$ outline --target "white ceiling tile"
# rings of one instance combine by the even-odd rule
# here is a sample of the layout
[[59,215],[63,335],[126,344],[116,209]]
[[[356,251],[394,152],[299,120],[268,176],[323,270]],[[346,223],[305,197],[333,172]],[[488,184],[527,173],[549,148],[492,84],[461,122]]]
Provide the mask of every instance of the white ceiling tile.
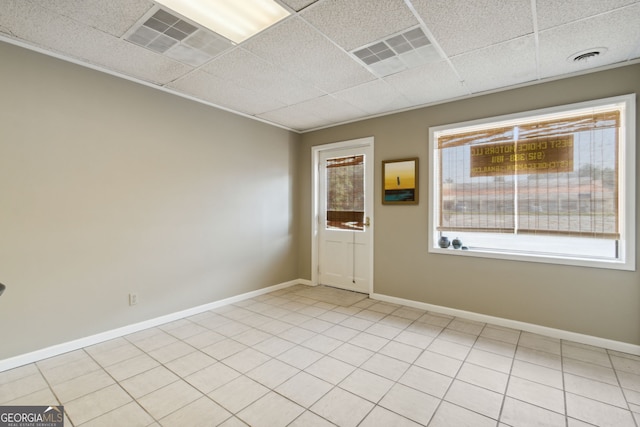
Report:
[[286,5],[292,9],[296,11],[299,11],[312,4],[316,2],[318,0],[281,0],[282,3]]
[[436,41],[443,49],[448,56],[452,56],[499,43],[532,33],[533,27],[531,0],[488,0],[480,1],[458,0],[412,0],[416,10],[422,18],[434,36]]
[[348,51],[402,31],[419,23],[403,0],[372,1],[368,0],[327,0],[316,4],[302,12],[301,16],[342,47]]
[[76,0],[58,0],[54,1],[40,1],[39,4],[43,7],[49,9],[53,12],[70,18],[84,24],[101,30],[118,37],[122,36],[143,15],[154,6],[154,2],[147,0],[84,0],[80,1]]
[[3,3],[3,12],[0,16],[0,28],[9,27],[12,37],[27,41],[31,44],[74,58],[82,59],[86,62],[157,84],[164,84],[177,78],[192,69],[192,68],[117,38],[97,29],[83,25],[72,19],[56,14],[32,1],[22,0]]
[[[542,78],[582,71],[591,68],[620,62],[628,60],[634,53],[640,40],[640,2],[622,9],[541,32],[539,36],[540,56],[540,72]],[[606,53],[583,62],[567,61],[567,58],[576,53],[598,47],[607,47]],[[612,31],[613,27],[617,31]]]
[[202,68],[209,73],[222,79],[230,81],[251,90],[262,92],[287,105],[295,104],[312,98],[321,96],[325,93],[309,84],[305,83],[274,65],[241,48],[237,48],[209,63]]
[[464,80],[468,89],[475,93],[518,84],[531,81],[537,79],[536,58],[536,53],[534,36],[527,36],[451,58],[451,61],[458,73]]
[[375,80],[334,94],[335,97],[348,103],[371,115],[390,111],[394,111],[410,107],[412,103],[396,89],[386,82],[382,80]]
[[299,18],[295,17],[289,19],[243,44],[244,48],[296,76],[302,80],[310,83],[327,92],[333,92],[360,84],[374,79],[375,77],[352,59],[349,55],[337,47],[314,29]]
[[257,115],[272,110],[285,106],[272,98],[263,94],[235,85],[229,84],[229,82],[202,71],[196,71],[166,86],[166,87],[187,93],[219,106],[251,115]]
[[555,0],[536,0],[536,4],[538,27],[541,31],[547,29],[599,14],[617,8],[635,3],[639,0],[565,0],[561,1]]
[[406,97],[415,105],[427,104],[440,101],[449,98],[455,98],[461,96],[468,95],[470,92],[461,84],[448,62],[444,61],[431,63],[418,68],[411,69],[389,76],[384,79]]
[[366,116],[366,113],[343,101],[330,96],[323,96],[293,106],[289,106],[279,110],[272,111],[259,115],[259,117],[276,122],[296,130],[304,130],[324,126],[338,122],[342,122]]

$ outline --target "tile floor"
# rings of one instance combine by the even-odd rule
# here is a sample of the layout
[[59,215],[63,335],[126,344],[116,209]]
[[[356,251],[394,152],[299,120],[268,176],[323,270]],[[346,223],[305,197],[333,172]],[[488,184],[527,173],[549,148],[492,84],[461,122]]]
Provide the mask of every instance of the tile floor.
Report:
[[302,427],[325,426],[495,426],[637,426],[640,421],[640,357],[372,300],[359,294],[323,287],[295,286],[8,371],[0,373],[0,405],[65,405],[66,426],[297,426]]

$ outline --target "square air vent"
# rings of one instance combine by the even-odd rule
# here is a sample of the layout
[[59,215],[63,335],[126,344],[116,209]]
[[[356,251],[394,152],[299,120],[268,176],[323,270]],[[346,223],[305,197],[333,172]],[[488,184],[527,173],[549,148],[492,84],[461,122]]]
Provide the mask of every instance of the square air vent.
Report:
[[416,27],[351,51],[351,53],[372,72],[381,77],[387,76],[407,69],[412,68],[441,59],[437,51],[420,27]]
[[221,36],[188,22],[182,18],[162,9],[158,9],[151,16],[147,15],[131,29],[127,33],[124,38],[133,43],[186,64],[197,67],[205,63],[235,45]]

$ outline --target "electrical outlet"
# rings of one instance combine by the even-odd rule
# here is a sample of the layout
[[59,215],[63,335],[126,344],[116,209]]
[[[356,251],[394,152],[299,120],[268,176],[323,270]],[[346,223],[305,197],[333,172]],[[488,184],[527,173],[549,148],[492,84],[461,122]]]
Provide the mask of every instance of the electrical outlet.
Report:
[[132,306],[137,305],[138,301],[138,297],[137,293],[130,293],[129,296],[129,305]]

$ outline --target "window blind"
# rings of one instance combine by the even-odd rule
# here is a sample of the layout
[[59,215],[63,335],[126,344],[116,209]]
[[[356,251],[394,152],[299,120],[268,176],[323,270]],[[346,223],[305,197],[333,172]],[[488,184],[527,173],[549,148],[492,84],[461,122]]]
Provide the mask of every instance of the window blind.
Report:
[[326,227],[335,229],[356,230],[364,230],[364,155],[357,155],[327,159],[326,163],[327,195]]
[[619,235],[618,188],[618,149],[621,115],[617,106],[608,109],[532,119],[525,119],[477,129],[447,132],[436,137],[439,173],[439,215],[437,227],[438,231],[457,231],[582,236],[618,239]]

